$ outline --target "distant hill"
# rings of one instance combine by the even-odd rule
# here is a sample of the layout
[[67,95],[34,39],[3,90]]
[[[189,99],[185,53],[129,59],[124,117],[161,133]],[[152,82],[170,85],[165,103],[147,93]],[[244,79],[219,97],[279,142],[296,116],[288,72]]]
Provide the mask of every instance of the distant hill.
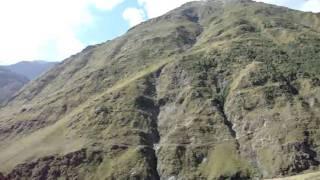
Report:
[[12,71],[13,72],[24,76],[31,80],[34,79],[43,73],[48,70],[56,64],[58,63],[54,62],[38,61],[37,61],[24,61],[11,65],[7,66],[3,66],[6,68]]
[[0,67],[0,104],[1,104],[6,101],[19,90],[29,81],[28,78],[25,77],[21,75],[15,73],[7,69]]
[[32,80],[48,70],[56,64],[55,62],[37,61],[23,61],[12,65],[4,66],[0,66],[0,105],[7,101],[26,84],[30,80]]

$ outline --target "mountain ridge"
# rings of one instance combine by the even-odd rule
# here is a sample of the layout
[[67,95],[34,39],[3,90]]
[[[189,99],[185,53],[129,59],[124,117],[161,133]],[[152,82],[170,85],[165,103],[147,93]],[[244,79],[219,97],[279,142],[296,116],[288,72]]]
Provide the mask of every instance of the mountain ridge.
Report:
[[319,143],[317,139],[319,135],[319,85],[320,19],[318,14],[306,13],[250,1],[233,1],[223,4],[216,1],[189,3],[160,17],[138,25],[119,38],[96,46],[92,46],[62,62],[48,72],[28,84],[4,107],[0,108],[0,171],[5,173],[7,179],[19,179],[29,177],[36,179],[54,179],[60,177],[86,179],[228,179],[271,178],[298,174],[308,170],[317,170],[319,166]]
[[31,80],[35,79],[37,77],[48,70],[52,67],[58,63],[56,62],[51,62],[43,61],[37,60],[39,61],[22,61],[15,64],[3,66],[0,67],[6,68],[16,73],[26,77]]
[[0,106],[3,102],[4,103],[10,99],[14,94],[22,88],[24,84],[26,84],[29,80],[25,77],[15,73],[5,68],[1,68],[0,66]]
[[57,63],[51,63],[44,61],[22,61],[20,62],[15,64],[4,66],[0,66],[1,73],[0,82],[1,80],[0,97],[0,104],[5,104],[26,84],[31,80],[36,78],[38,76],[50,69],[50,68],[56,64]]

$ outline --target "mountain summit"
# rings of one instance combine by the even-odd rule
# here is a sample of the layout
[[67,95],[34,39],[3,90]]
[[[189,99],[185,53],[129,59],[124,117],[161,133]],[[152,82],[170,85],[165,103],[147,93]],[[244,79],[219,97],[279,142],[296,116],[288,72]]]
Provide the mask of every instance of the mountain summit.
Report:
[[5,179],[149,179],[258,179],[288,176],[318,170],[320,159],[320,14],[307,13],[247,0],[209,1],[190,2],[160,17],[150,20],[131,29],[124,35],[111,41],[90,47],[69,58],[27,85],[0,110],[0,171]]

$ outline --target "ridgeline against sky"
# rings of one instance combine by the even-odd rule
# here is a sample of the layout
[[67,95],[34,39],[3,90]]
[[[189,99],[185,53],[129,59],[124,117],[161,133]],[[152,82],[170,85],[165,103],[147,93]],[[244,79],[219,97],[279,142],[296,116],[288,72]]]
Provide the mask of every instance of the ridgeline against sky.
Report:
[[[159,16],[170,10],[175,8],[191,0],[92,0],[54,0],[30,0],[26,1],[16,0],[7,0],[5,1],[0,1],[0,20],[1,24],[0,33],[0,65],[7,64],[11,64],[25,60],[37,60],[60,61],[78,52],[87,46],[103,42],[114,38],[125,33],[131,27],[145,20]],[[259,0],[265,2],[284,6],[305,11],[309,11],[320,12],[320,1],[316,0],[289,0]]]

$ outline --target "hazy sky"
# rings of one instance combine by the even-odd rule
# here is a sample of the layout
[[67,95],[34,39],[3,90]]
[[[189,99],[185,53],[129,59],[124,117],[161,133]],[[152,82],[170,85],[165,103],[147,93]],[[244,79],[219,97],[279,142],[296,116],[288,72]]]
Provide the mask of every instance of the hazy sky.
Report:
[[[109,40],[126,32],[128,28],[150,18],[158,16],[191,0],[0,0],[0,64],[10,64],[25,60],[36,60],[59,61],[71,55],[80,51],[88,45],[102,42]],[[320,0],[256,0],[284,6],[305,11],[320,12]]]

